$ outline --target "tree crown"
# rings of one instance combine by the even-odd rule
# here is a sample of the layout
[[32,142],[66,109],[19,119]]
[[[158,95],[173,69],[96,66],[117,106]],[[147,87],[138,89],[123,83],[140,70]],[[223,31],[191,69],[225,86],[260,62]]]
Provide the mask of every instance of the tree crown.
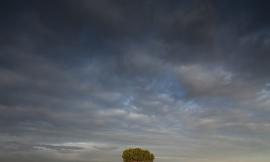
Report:
[[153,162],[154,158],[154,154],[150,153],[148,150],[139,148],[127,148],[129,149],[125,149],[122,154],[123,162],[135,162],[133,161],[142,162]]

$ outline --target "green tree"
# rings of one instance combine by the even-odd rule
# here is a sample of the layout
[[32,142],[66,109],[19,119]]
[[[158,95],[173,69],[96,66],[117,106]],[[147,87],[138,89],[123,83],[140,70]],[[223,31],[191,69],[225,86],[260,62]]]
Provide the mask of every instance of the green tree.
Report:
[[122,154],[123,162],[153,162],[154,158],[154,154],[151,153],[147,150],[139,148],[127,148],[129,149],[125,149]]

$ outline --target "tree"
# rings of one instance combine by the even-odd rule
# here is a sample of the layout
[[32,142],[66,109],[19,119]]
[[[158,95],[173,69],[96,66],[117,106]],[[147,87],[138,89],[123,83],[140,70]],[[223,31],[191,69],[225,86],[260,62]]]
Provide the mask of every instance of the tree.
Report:
[[154,158],[154,154],[151,153],[147,150],[139,148],[127,148],[129,149],[125,149],[122,154],[123,162],[153,162]]

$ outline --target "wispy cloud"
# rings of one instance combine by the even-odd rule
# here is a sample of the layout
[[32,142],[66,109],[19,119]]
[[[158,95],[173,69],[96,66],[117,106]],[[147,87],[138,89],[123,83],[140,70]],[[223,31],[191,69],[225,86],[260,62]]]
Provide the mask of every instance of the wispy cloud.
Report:
[[13,3],[1,2],[1,8],[5,14],[0,16],[4,22],[0,29],[0,99],[0,160],[7,162],[58,161],[56,162],[87,161],[100,162],[121,161],[121,151],[127,147],[144,147],[150,149],[157,157],[156,161],[186,162],[203,161],[251,161],[262,162],[269,161],[270,103],[269,74],[269,24],[265,18],[269,16],[267,5],[262,2],[246,2],[178,1],[157,1],[131,2],[102,0],[102,1],[60,1],[52,1],[20,2]]

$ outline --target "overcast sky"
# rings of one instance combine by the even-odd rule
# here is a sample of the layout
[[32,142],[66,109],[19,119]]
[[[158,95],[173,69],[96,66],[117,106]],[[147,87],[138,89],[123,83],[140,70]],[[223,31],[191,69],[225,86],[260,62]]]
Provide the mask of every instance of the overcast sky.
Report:
[[270,18],[269,5],[265,0],[228,0],[224,1],[204,0],[27,0],[5,0],[0,5],[0,117],[0,162],[121,162],[121,151],[128,147],[142,147],[148,149],[155,154],[157,162],[269,162],[270,158]]

